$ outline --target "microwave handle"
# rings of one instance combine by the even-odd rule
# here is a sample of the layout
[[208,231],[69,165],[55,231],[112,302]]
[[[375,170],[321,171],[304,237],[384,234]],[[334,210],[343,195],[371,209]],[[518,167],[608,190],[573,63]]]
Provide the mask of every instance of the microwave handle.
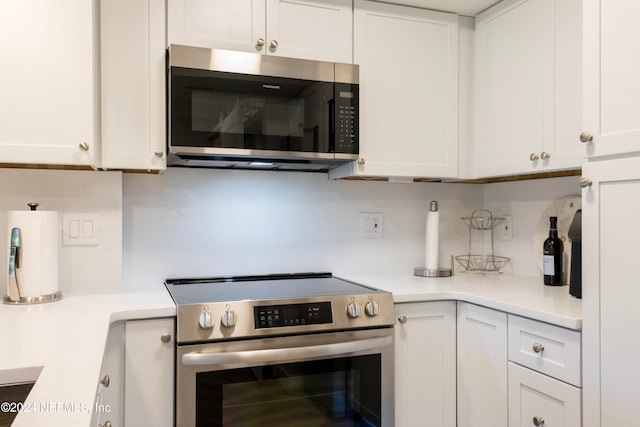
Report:
[[182,355],[182,364],[191,366],[196,365],[239,364],[249,364],[265,362],[275,363],[280,362],[346,354],[370,350],[387,346],[392,344],[392,339],[390,336],[353,341],[330,344],[301,347],[231,352],[211,353],[192,352]]

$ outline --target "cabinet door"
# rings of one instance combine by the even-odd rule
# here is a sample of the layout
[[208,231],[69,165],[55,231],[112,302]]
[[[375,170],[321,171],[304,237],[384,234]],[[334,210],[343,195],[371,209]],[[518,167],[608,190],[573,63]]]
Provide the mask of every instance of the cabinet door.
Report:
[[457,177],[458,170],[458,15],[363,0],[356,0],[354,12],[354,63],[360,65],[360,161],[350,163],[331,172],[329,177],[336,178],[347,176],[417,177]]
[[584,18],[583,22],[584,40],[584,88],[583,131],[593,134],[593,141],[585,145],[585,154],[591,157],[636,152],[640,151],[640,80],[640,59],[631,52],[640,52],[640,28],[636,19],[640,14],[640,2],[633,0],[584,0]]
[[575,387],[518,365],[509,361],[509,427],[529,427],[535,425],[561,427],[581,427],[581,390]]
[[174,351],[175,347],[174,336],[174,318],[127,321],[125,333],[126,340],[125,347],[125,426],[135,426],[173,427],[174,423]]
[[456,356],[456,309],[455,302],[437,302],[397,304],[395,308],[399,321],[395,328],[396,351],[395,358],[395,403],[396,427],[409,427],[425,425],[444,427],[455,427],[456,423]]
[[193,46],[217,48],[259,53],[266,53],[266,19],[265,0],[167,0],[167,12],[168,44],[179,44]]
[[0,115],[2,122],[0,129],[0,163],[15,163],[73,165],[93,165],[95,152],[99,142],[99,136],[94,133],[95,112],[94,77],[96,62],[94,56],[95,27],[94,16],[96,5],[94,1],[76,0],[62,0],[54,2],[46,0],[27,1],[0,1],[0,48],[3,64],[0,75]]
[[458,371],[457,386],[458,408],[458,427],[506,427],[508,414],[507,375],[507,317],[506,313],[493,310],[465,303],[458,303],[457,322],[457,363]]
[[163,0],[111,0],[101,2],[101,77],[102,99],[102,151],[101,168],[157,170],[166,168],[165,154],[166,137],[165,118],[165,4]]
[[630,331],[640,322],[637,305],[640,298],[636,266],[638,259],[637,243],[640,239],[640,229],[637,225],[640,212],[640,157],[612,161],[588,162],[583,169],[583,176],[592,182],[591,186],[583,189],[583,322],[583,355],[584,423],[585,427],[637,426],[640,413],[637,396],[638,385],[640,381],[640,343]]
[[[324,61],[352,63],[352,15],[352,0],[324,0],[320,1],[300,0],[267,0],[267,45],[269,53],[284,56]],[[274,41],[277,47],[273,47]]]
[[477,177],[539,172],[580,167],[580,145],[574,133],[580,130],[581,72],[580,0],[507,0],[477,16],[476,24],[476,126],[474,146],[474,164]]
[[98,391],[91,423],[91,426],[101,426],[108,422],[115,426],[123,425],[124,401],[124,371],[125,327],[123,322],[115,322],[110,328],[103,358],[98,387]]

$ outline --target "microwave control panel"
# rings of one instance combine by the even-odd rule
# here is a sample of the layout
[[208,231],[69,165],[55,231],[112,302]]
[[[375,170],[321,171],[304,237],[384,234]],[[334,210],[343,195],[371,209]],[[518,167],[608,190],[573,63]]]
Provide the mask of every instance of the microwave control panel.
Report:
[[290,304],[279,305],[261,306],[254,307],[254,320],[256,329],[271,328],[325,324],[329,324],[333,322],[331,306],[331,302],[318,302],[316,303]]
[[339,153],[358,153],[358,113],[357,109],[358,103],[358,85],[339,83],[335,83],[335,96],[334,96],[336,112],[335,139],[335,151]]

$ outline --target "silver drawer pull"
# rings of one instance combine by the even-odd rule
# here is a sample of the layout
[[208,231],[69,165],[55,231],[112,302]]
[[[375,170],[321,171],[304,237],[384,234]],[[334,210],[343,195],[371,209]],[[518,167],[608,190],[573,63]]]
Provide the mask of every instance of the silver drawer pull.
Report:
[[543,351],[545,348],[543,344],[538,343],[534,343],[532,346],[532,348],[535,353],[539,353]]
[[533,420],[533,423],[536,427],[543,426],[545,422],[544,418],[542,417],[534,416],[532,422]]

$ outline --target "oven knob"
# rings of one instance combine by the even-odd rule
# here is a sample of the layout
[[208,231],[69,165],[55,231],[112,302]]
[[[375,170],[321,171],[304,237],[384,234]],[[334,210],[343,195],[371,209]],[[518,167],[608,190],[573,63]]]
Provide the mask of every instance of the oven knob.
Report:
[[373,317],[379,315],[380,311],[378,302],[372,299],[370,299],[368,303],[365,306],[365,311],[368,316]]
[[347,306],[347,312],[348,316],[352,318],[356,318],[360,316],[361,314],[361,305],[354,301]]
[[211,329],[214,327],[214,323],[213,318],[210,311],[208,310],[203,310],[203,311],[200,316],[198,322],[199,326],[203,329]]
[[237,322],[237,317],[234,311],[230,309],[227,309],[221,317],[221,323],[224,327],[229,328],[235,326]]

